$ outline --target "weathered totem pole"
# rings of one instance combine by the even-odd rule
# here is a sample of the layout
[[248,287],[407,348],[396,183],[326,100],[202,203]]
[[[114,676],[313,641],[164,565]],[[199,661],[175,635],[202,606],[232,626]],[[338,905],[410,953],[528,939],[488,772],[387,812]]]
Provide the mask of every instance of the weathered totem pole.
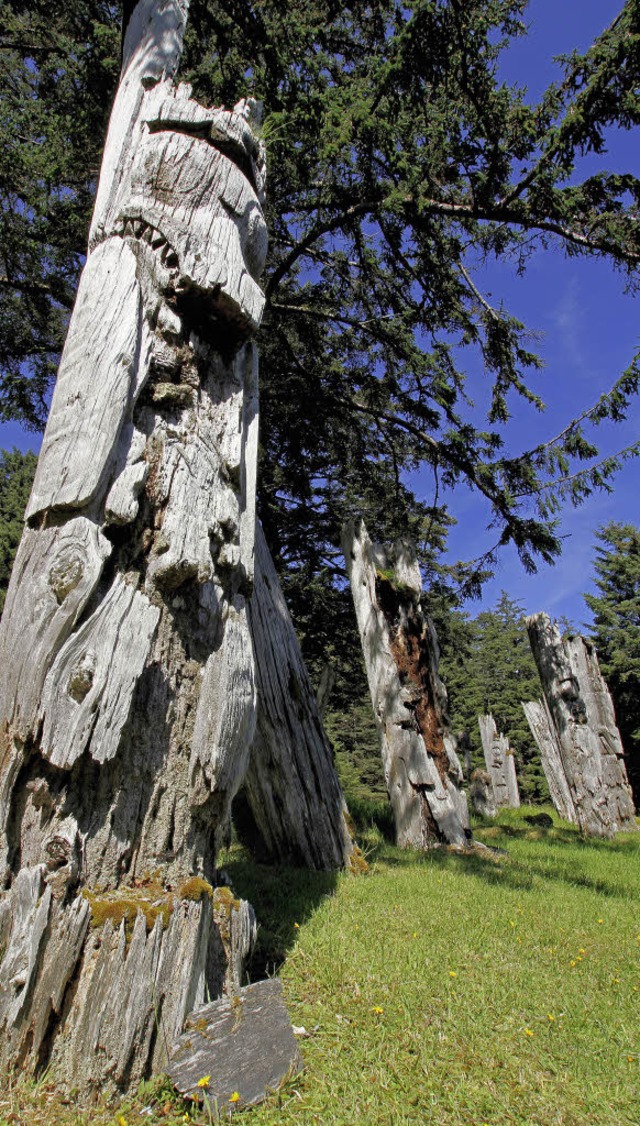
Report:
[[238,983],[255,927],[250,907],[215,886],[217,844],[227,829],[232,799],[247,770],[256,721],[256,680],[247,605],[252,588],[258,412],[255,334],[265,301],[257,283],[265,258],[264,152],[252,129],[253,103],[241,102],[232,110],[204,108],[191,98],[191,89],[172,82],[180,56],[189,0],[139,0],[126,28],[121,79],[110,122],[89,244],[0,631],[0,1071],[52,1066],[57,1080],[77,1088],[128,1088],[165,1063],[190,1011]]
[[497,811],[496,801],[491,776],[486,770],[477,769],[472,771],[469,781],[469,797],[472,808],[477,814],[489,818],[495,818]]
[[275,860],[318,869],[363,866],[361,854],[354,845],[348,825],[348,814],[333,762],[332,751],[325,732],[285,599],[259,522],[256,531],[255,588],[249,607],[249,621],[255,651],[258,695],[257,724],[244,786],[253,817],[268,855]]
[[527,627],[547,706],[547,716],[554,735],[578,825],[586,835],[612,837],[618,830],[636,828],[633,800],[624,765],[623,751],[610,694],[599,669],[596,651],[592,644],[581,636],[562,636],[546,614],[540,613],[527,619]]
[[363,522],[344,526],[343,547],[358,622],[375,719],[380,735],[384,772],[395,821],[397,842],[400,846],[422,848],[441,842],[464,847],[471,843],[466,796],[462,787],[463,777],[453,737],[448,727],[446,690],[438,674],[439,651],[434,626],[420,608],[421,580],[419,567],[407,548],[400,544],[388,550],[370,540]]
[[537,701],[523,702],[522,706],[531,731],[539,750],[541,761],[554,807],[561,818],[571,823],[577,823],[576,813],[573,801],[562,763],[560,747],[546,701],[542,699]]
[[518,808],[520,803],[514,755],[506,735],[498,733],[493,715],[479,715],[478,721],[487,771],[490,777],[494,795],[496,808]]

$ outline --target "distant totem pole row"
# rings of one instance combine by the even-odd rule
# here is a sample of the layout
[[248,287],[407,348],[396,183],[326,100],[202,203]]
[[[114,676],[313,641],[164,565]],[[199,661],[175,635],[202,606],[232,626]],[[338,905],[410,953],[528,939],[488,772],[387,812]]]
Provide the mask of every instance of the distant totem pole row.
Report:
[[[418,563],[409,544],[399,542],[386,547],[371,540],[362,520],[345,526],[343,544],[357,618],[390,801],[393,808],[398,845],[420,847],[441,843],[465,847],[472,841],[457,742],[449,726],[446,689],[438,673],[439,651],[434,626],[419,604],[422,588]],[[599,670],[595,649],[580,636],[563,638],[544,613],[528,619],[527,627],[544,694],[544,700],[523,704],[541,759],[555,808],[562,818],[577,824],[586,835],[610,837],[620,830],[635,828],[634,806],[610,694]],[[465,755],[470,801],[477,813],[493,818],[501,808],[517,808],[520,804],[515,757],[506,734],[499,733],[492,714],[477,717],[487,770],[471,770],[470,751]]]

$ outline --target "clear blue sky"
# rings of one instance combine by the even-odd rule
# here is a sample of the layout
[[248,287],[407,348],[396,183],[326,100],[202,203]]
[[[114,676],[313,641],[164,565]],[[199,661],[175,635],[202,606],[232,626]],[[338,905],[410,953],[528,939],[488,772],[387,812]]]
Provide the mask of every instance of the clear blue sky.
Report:
[[[534,386],[548,406],[545,413],[514,403],[514,415],[507,428],[509,452],[524,450],[551,436],[600,395],[627,366],[640,345],[640,299],[624,294],[623,278],[601,262],[565,258],[556,251],[544,251],[531,260],[526,276],[519,278],[507,267],[493,267],[483,280],[494,301],[501,299],[528,327],[542,335],[535,347],[546,363]],[[552,567],[542,565],[535,576],[526,575],[513,549],[504,550],[495,578],[486,585],[481,603],[473,602],[466,607],[473,614],[494,604],[502,588],[519,601],[528,613],[544,609],[555,617],[565,616],[578,625],[590,620],[581,594],[593,587],[594,530],[610,520],[640,524],[640,462],[630,462],[615,479],[614,494],[596,493],[578,510],[567,506],[560,515],[564,547],[561,559]],[[622,5],[610,0],[531,0],[528,10],[530,35],[514,44],[503,58],[501,70],[504,80],[526,86],[531,99],[536,99],[551,81],[560,78],[561,70],[552,57],[575,49],[585,50],[599,32],[609,25]],[[495,542],[496,534],[486,530],[487,514],[469,489],[460,488],[451,507],[459,522],[450,535],[451,558],[475,558]],[[617,131],[611,138],[605,165],[611,170],[630,170],[640,177],[640,138],[636,134]],[[640,438],[640,402],[636,402],[626,423],[596,432],[605,455]],[[595,170],[595,160],[584,161],[584,171]]]
[[[602,263],[586,260],[565,260],[559,252],[545,251],[533,258],[526,275],[520,279],[506,266],[493,267],[483,280],[494,301],[501,299],[530,328],[541,334],[537,347],[546,364],[535,386],[549,406],[544,415],[514,402],[514,415],[508,426],[509,451],[516,452],[549,437],[602,393],[629,363],[640,342],[640,299],[624,296],[622,279]],[[523,604],[527,613],[543,609],[558,617],[563,615],[578,624],[589,620],[581,594],[592,586],[592,565],[595,529],[610,519],[640,524],[640,464],[630,463],[616,479],[614,495],[596,494],[578,510],[567,508],[561,515],[561,532],[566,538],[562,557],[554,567],[543,566],[535,577],[526,575],[513,551],[505,549],[495,579],[488,583],[482,602],[469,605],[471,614],[494,603],[502,588]],[[515,43],[502,60],[502,78],[526,86],[533,100],[561,73],[552,57],[576,48],[583,51],[617,14],[621,5],[611,0],[531,0],[527,14],[531,29],[527,38]],[[459,522],[450,535],[451,558],[470,558],[480,555],[496,538],[485,527],[487,513],[480,501],[467,488],[460,488],[452,499],[452,511]],[[617,134],[611,138],[609,168],[640,172],[640,147],[638,135]],[[602,433],[605,454],[640,438],[640,402],[635,405],[627,422]],[[40,440],[10,424],[0,426],[0,447],[36,448]],[[425,497],[430,498],[431,479],[424,477]]]

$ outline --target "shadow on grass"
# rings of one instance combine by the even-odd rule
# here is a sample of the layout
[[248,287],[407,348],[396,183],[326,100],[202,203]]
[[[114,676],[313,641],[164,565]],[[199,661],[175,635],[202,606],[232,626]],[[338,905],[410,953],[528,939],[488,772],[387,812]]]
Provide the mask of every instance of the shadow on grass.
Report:
[[[477,878],[491,885],[507,887],[520,891],[531,890],[537,880],[553,881],[571,887],[584,888],[608,898],[640,900],[640,887],[631,877],[618,881],[590,875],[588,871],[589,862],[594,856],[613,855],[628,857],[630,868],[634,861],[640,862],[640,835],[625,835],[612,841],[585,839],[576,828],[563,825],[545,829],[511,823],[497,824],[488,821],[482,825],[475,825],[477,839],[489,846],[490,851],[462,853],[444,848],[434,848],[423,853],[391,851],[380,835],[365,852],[370,863],[380,862],[389,867],[405,867],[423,864],[434,865]],[[523,861],[509,853],[509,844],[515,841],[529,842],[543,845],[544,853],[532,854]]]
[[256,947],[248,970],[249,980],[255,981],[276,974],[296,940],[297,928],[310,918],[323,900],[334,892],[338,877],[335,872],[320,872],[280,865],[276,866],[256,863],[244,850],[237,849],[233,852],[224,865],[236,894],[249,901],[254,908],[259,927]]

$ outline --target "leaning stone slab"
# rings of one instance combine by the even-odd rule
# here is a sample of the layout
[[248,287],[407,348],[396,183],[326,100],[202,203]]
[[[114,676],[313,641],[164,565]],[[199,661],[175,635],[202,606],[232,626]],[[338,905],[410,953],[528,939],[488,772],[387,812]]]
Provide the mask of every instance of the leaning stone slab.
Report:
[[[242,988],[232,997],[223,997],[195,1011],[185,1023],[185,1030],[177,1041],[167,1071],[176,1088],[184,1095],[191,1096],[205,1092],[212,1107],[240,1107],[258,1104],[289,1075],[296,1074],[302,1069],[302,1060],[283,999],[281,980],[274,978],[257,982]],[[206,1077],[210,1078],[207,1086],[199,1088],[198,1083]],[[231,1097],[237,1092],[240,1101],[230,1103]]]

